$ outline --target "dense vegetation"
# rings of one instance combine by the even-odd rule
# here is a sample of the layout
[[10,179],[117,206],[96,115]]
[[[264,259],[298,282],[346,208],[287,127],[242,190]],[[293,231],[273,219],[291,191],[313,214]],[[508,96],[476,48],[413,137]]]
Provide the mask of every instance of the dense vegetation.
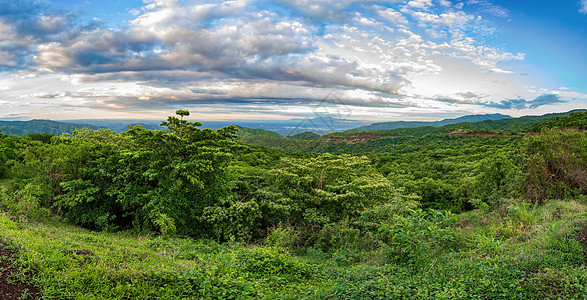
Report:
[[[23,137],[0,134],[0,238],[18,253],[23,277],[41,287],[46,298],[248,298],[452,298],[473,299],[584,298],[587,294],[587,277],[584,270],[587,240],[587,139],[584,111],[566,116],[531,117],[537,122],[504,120],[510,128],[539,128],[539,132],[488,131],[484,122],[438,127],[427,127],[380,132],[334,134],[315,140],[285,138],[260,130],[249,130],[232,126],[215,130],[199,128],[201,124],[183,119],[190,113],[182,110],[162,123],[167,129],[154,131],[135,126],[120,134],[109,130],[77,130],[65,135],[33,134]],[[285,150],[242,143],[256,141],[278,141]]]
[[31,120],[29,121],[0,121],[0,131],[5,134],[14,135],[25,136],[30,133],[48,133],[58,135],[64,133],[68,133],[72,130],[87,128],[97,130],[99,127],[87,124],[71,123],[62,122],[47,120]]

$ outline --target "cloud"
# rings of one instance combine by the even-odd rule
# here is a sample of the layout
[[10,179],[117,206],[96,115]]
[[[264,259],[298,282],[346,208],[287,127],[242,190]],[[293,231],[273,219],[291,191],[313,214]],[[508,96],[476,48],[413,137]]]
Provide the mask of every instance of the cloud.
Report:
[[382,17],[395,24],[406,24],[408,23],[407,19],[403,16],[403,14],[391,8],[388,8],[378,7],[378,12]]
[[493,3],[489,0],[468,0],[467,3],[468,4],[473,6],[477,6],[481,12],[488,14],[492,16],[505,18],[509,17],[509,11],[506,9]]
[[432,2],[432,0],[412,0],[407,3],[408,6],[415,8],[425,9],[433,5]]
[[430,13],[420,12],[411,12],[412,16],[419,21],[423,23],[430,23],[438,25],[442,25],[448,27],[457,26],[462,27],[469,21],[474,19],[474,17],[463,12],[451,12],[445,13],[438,15]]
[[483,103],[485,106],[503,109],[518,109],[516,110],[525,109],[532,109],[536,108],[540,106],[566,102],[558,95],[554,94],[544,94],[539,96],[533,100],[529,101],[522,98],[501,100],[503,101],[496,103],[495,102]]
[[354,13],[351,8],[356,4],[360,4],[364,1],[356,0],[298,0],[294,1],[288,0],[275,0],[271,1],[261,1],[264,5],[260,4],[260,6],[269,6],[277,4],[292,10],[292,14],[304,17],[313,22],[319,23],[332,22],[343,22],[351,19],[354,17]]
[[579,3],[580,9],[579,7],[579,12],[583,14],[587,14],[587,0],[581,0]]
[[[522,60],[524,55],[487,45],[477,32],[491,33],[491,26],[469,10],[462,12],[459,1],[437,0],[398,0],[376,1],[350,0],[306,0],[180,1],[163,0],[145,1],[143,8],[133,9],[126,27],[110,28],[98,20],[84,21],[77,13],[53,9],[46,4],[40,5],[35,1],[22,0],[0,7],[0,70],[6,70],[15,76],[69,77],[71,87],[24,93],[37,100],[54,105],[80,98],[79,105],[106,110],[141,110],[203,104],[250,105],[273,103],[288,106],[309,106],[334,91],[348,105],[359,107],[431,108],[439,105],[480,103],[482,95],[470,92],[468,87],[455,82],[455,89],[444,92],[444,97],[417,97],[407,92],[414,79],[423,76],[441,76],[443,70],[438,61],[453,58],[460,64],[473,65],[484,72],[509,73],[497,67],[500,62]],[[532,101],[506,100],[491,105],[511,108],[540,106],[544,100],[538,98]],[[471,0],[467,3],[481,10],[498,7],[487,1]]]
[[489,95],[481,94],[476,92],[470,91],[465,92],[460,92],[450,95],[437,95],[431,98],[434,100],[447,103],[456,104],[469,104],[478,105],[482,99]]
[[[304,82],[309,85],[361,88],[395,94],[404,80],[395,70],[369,67],[351,57],[341,57],[327,53],[319,53],[317,43],[321,38],[314,25],[302,23],[301,20],[266,10],[244,9],[235,1],[228,4],[204,4],[187,7],[158,2],[130,23],[130,27],[120,30],[97,28],[86,31],[67,41],[43,43],[37,46],[38,54],[32,59],[38,70],[42,71],[85,74],[118,73],[121,79],[129,72],[136,79],[144,72],[190,71],[208,74],[210,78],[223,79],[230,78],[244,80],[260,79],[289,82]],[[355,12],[354,20],[359,24],[372,26],[381,23]],[[342,10],[353,1],[341,1],[333,2],[323,1],[321,5],[331,3]],[[319,7],[310,9],[317,14],[324,12]]]

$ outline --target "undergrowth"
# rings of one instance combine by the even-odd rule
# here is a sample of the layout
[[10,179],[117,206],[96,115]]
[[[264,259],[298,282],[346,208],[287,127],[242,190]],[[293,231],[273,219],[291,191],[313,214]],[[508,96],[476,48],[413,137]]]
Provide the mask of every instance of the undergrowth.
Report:
[[405,216],[405,220],[382,226],[371,236],[352,224],[342,222],[322,233],[322,240],[309,247],[296,243],[295,231],[284,225],[275,229],[264,242],[255,244],[231,242],[220,243],[214,240],[144,235],[131,232],[95,232],[65,224],[53,218],[27,216],[26,207],[14,207],[16,214],[4,213],[0,216],[0,238],[16,252],[21,269],[19,276],[41,288],[44,299],[244,299],[248,298],[287,299],[355,299],[376,298],[399,299],[566,299],[587,297],[587,273],[585,269],[585,251],[578,237],[587,226],[587,207],[583,201],[552,201],[539,205],[504,198],[493,210],[479,209],[448,217],[439,212],[422,212]]

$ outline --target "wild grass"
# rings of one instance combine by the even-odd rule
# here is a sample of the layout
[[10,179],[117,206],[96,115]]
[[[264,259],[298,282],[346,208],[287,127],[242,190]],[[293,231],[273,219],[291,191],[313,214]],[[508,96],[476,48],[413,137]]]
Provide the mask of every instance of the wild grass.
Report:
[[[475,210],[456,216],[456,221],[445,231],[405,225],[418,239],[411,240],[406,235],[403,241],[412,246],[402,249],[387,245],[361,249],[367,243],[364,236],[347,237],[343,246],[324,250],[317,247],[301,247],[292,242],[287,228],[279,228],[263,243],[246,245],[234,242],[221,243],[211,240],[145,235],[129,232],[94,232],[47,218],[35,221],[19,215],[4,213],[0,215],[0,239],[16,252],[21,271],[19,277],[41,288],[44,299],[198,299],[206,298],[239,299],[251,298],[288,299],[340,298],[345,299],[385,298],[394,299],[529,299],[587,298],[587,273],[585,269],[585,251],[576,235],[587,227],[587,205],[582,201],[551,201],[539,206],[506,198],[494,211]],[[348,234],[353,230],[341,228]]]

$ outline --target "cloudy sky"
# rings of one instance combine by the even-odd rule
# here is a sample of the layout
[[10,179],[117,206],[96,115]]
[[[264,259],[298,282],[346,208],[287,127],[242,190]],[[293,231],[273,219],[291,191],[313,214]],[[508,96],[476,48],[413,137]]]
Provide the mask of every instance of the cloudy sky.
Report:
[[468,114],[501,113],[516,116],[549,113],[587,107],[587,0],[395,0],[379,1],[337,0],[237,0],[233,1],[115,0],[0,0],[0,118],[40,118],[63,119],[96,118],[163,118],[179,108],[190,109],[195,120],[290,119],[327,113],[344,118],[375,121],[402,120],[434,120]]

